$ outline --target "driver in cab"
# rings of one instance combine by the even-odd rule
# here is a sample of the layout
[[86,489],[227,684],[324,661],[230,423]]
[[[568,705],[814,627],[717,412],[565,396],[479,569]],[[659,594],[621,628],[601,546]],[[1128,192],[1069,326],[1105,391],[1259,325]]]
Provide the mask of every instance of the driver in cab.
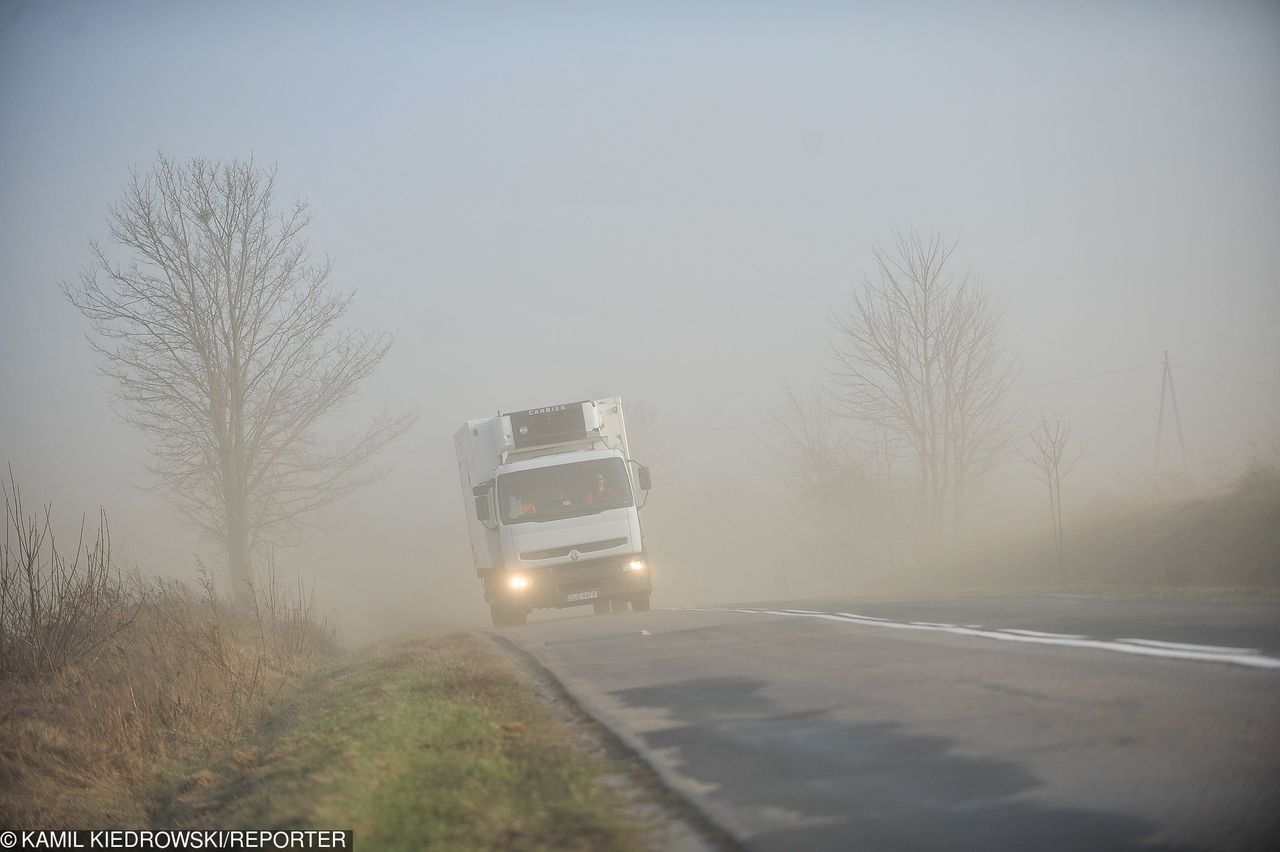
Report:
[[585,496],[584,501],[586,505],[602,506],[616,503],[619,498],[618,492],[607,484],[604,474],[596,473],[594,483]]

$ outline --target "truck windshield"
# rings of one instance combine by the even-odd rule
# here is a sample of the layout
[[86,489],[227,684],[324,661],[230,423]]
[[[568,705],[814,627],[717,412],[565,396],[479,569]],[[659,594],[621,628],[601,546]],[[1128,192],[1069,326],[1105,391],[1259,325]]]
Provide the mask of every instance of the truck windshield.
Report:
[[554,520],[592,514],[608,509],[632,506],[634,502],[624,462],[619,457],[571,463],[504,474],[498,477],[498,506],[504,523],[509,524]]

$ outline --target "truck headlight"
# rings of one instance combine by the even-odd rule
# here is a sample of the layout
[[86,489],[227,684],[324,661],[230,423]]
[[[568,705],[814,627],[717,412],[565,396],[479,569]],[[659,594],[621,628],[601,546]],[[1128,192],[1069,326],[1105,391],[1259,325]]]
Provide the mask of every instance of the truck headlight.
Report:
[[632,559],[627,565],[628,570],[635,571],[643,571],[647,567],[645,559]]
[[521,591],[527,588],[530,582],[528,577],[521,575],[514,575],[508,578],[509,587],[514,591]]

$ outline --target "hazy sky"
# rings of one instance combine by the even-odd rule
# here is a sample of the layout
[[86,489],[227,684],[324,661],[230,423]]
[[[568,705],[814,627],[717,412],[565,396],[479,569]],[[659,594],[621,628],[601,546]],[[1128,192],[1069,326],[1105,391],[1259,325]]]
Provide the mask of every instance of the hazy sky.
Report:
[[[1167,347],[1175,363],[1280,383],[1280,3],[673,4],[551,4],[0,2],[0,449],[38,499],[147,507],[146,497],[119,495],[120,484],[140,482],[138,442],[112,418],[82,336],[86,323],[57,295],[57,282],[74,276],[134,165],[146,169],[157,152],[278,163],[284,196],[307,196],[317,213],[311,243],[336,261],[337,285],[358,290],[352,324],[398,332],[397,346],[363,397],[370,406],[419,407],[424,416],[401,450],[444,449],[463,418],[573,398],[594,387],[649,402],[669,430],[757,420],[785,383],[820,381],[831,310],[839,307],[895,224],[962,236],[957,256],[1008,307],[1007,336],[1028,384],[1155,362]],[[1148,463],[1159,394],[1158,370],[1030,391],[1027,402],[1062,410],[1088,438],[1094,469]],[[1193,459],[1232,456],[1280,423],[1280,390],[1181,372],[1178,388]],[[402,451],[399,471],[366,501],[395,494],[404,522],[457,500],[449,454]],[[726,430],[724,444],[757,457],[762,432]],[[163,558],[191,553],[178,534]]]

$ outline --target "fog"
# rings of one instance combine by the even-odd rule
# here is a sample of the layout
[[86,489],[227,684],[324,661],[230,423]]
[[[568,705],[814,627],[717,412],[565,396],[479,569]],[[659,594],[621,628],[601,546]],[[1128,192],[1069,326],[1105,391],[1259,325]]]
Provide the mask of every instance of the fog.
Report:
[[[398,335],[388,358],[332,430],[354,429],[381,409],[421,411],[419,423],[380,457],[387,477],[323,513],[280,563],[309,580],[355,642],[428,624],[482,624],[486,611],[471,566],[451,435],[465,419],[609,392],[657,412],[641,433],[656,486],[642,516],[654,556],[656,605],[888,590],[903,578],[861,520],[833,538],[779,476],[776,430],[768,423],[785,390],[830,384],[832,322],[875,266],[872,251],[905,227],[958,240],[953,262],[1006,308],[1002,344],[1022,370],[1008,402],[1029,429],[1040,409],[1066,416],[1085,451],[1063,497],[1069,520],[1131,493],[1152,476],[1164,351],[1172,363],[1187,459],[1184,487],[1206,494],[1228,482],[1280,424],[1280,7],[1259,3],[867,5],[845,10],[822,4],[609,7],[407,6],[402,5],[1,3],[0,18],[0,460],[10,462],[29,502],[52,502],[62,524],[105,506],[119,550],[145,574],[191,577],[196,553],[213,554],[150,487],[143,441],[111,412],[111,386],[95,372],[84,319],[59,295],[58,283],[76,277],[133,167],[145,171],[160,151],[174,157],[249,158],[279,166],[279,204],[305,196],[318,216],[307,235],[315,251],[336,261],[335,286],[356,291],[351,324]],[[1048,534],[1041,486],[1014,453],[975,492],[967,541]],[[1168,472],[1182,468],[1171,413],[1166,409],[1161,460]]]

